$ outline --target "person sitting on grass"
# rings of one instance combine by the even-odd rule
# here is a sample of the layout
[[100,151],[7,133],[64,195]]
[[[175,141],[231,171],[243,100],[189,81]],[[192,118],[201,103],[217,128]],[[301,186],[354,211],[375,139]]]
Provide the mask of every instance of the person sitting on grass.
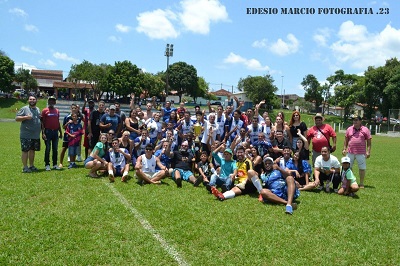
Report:
[[239,183],[230,190],[223,193],[219,192],[216,188],[212,189],[211,191],[214,196],[221,201],[228,199],[234,198],[236,196],[248,194],[257,192],[256,186],[253,181],[253,180],[249,178],[248,173],[251,170],[253,170],[252,161],[245,157],[245,149],[243,146],[239,146],[236,150],[236,155],[237,159],[236,163],[237,169],[238,175],[237,173]]
[[89,176],[94,178],[98,178],[97,171],[100,170],[106,170],[107,168],[108,162],[103,158],[106,154],[106,150],[107,134],[105,133],[101,133],[100,136],[100,140],[94,147],[92,151],[88,157],[84,162],[84,165],[86,169],[90,169]]
[[296,185],[299,190],[307,190],[312,189],[316,186],[312,185],[310,186],[309,178],[312,171],[311,168],[310,164],[305,160],[300,159],[300,154],[297,150],[297,152],[295,152],[293,156],[286,165],[286,171],[288,171],[290,175],[294,177]]
[[207,184],[209,184],[211,177],[211,176],[215,170],[212,163],[209,160],[209,156],[207,152],[205,151],[203,151],[200,156],[200,161],[196,164],[196,168],[199,173],[199,177],[201,182],[202,180],[204,187],[205,185],[207,189],[211,187]]
[[[160,184],[161,182],[160,180],[165,177],[168,172],[168,168],[161,163],[158,157],[153,155],[154,147],[152,143],[147,144],[145,149],[145,153],[141,155],[137,158],[136,165],[135,164],[136,175],[140,183],[155,184]],[[162,171],[156,171],[156,164]]]
[[72,168],[76,168],[77,166],[75,162],[76,156],[78,155],[78,151],[83,133],[83,128],[81,124],[78,120],[78,117],[76,113],[71,113],[72,123],[67,124],[66,133],[68,136],[68,154],[70,158],[70,163],[68,167],[68,169]]
[[171,161],[175,163],[175,167],[172,171],[171,175],[173,180],[175,181],[178,188],[182,188],[182,180],[189,182],[195,185],[199,185],[191,170],[192,168],[192,163],[194,156],[193,152],[189,152],[189,141],[183,141],[179,150],[180,151],[170,151],[170,155]]
[[326,181],[326,187],[325,185],[326,192],[330,193],[330,184],[332,181],[334,192],[336,193],[338,192],[338,188],[340,184],[341,180],[340,173],[340,163],[336,157],[330,153],[330,149],[327,145],[321,148],[321,154],[316,158],[314,168],[314,174],[315,184],[319,184],[318,190],[322,190],[324,187],[324,181]]
[[122,176],[121,181],[125,182],[129,173],[129,169],[130,165],[129,163],[131,160],[131,156],[126,148],[120,148],[119,145],[119,140],[118,138],[114,138],[112,142],[112,147],[109,152],[109,155],[110,161],[108,164],[108,169],[109,179],[111,183],[115,181],[115,176]]
[[267,201],[278,204],[286,204],[285,213],[292,215],[293,214],[293,210],[297,209],[297,205],[294,201],[300,194],[299,190],[296,187],[294,179],[292,176],[288,175],[288,172],[281,168],[280,168],[278,164],[274,164],[273,160],[270,156],[264,159],[264,173],[260,177],[265,187],[261,189],[261,185],[258,179],[258,174],[253,170],[249,171],[249,176],[253,181],[262,198],[263,203]]
[[[216,172],[211,175],[210,181],[207,187],[208,190],[212,191],[217,188],[215,186],[220,186],[223,192],[230,190],[234,182],[238,172],[237,170],[236,161],[232,159],[233,155],[232,150],[228,148],[227,149],[225,145],[221,145],[213,151],[212,154],[213,157],[220,166],[219,176]],[[223,158],[219,157],[218,153],[220,150],[224,150],[223,154]]]
[[345,195],[354,197],[356,192],[360,189],[356,181],[356,178],[353,173],[350,167],[351,162],[350,158],[346,156],[341,159],[342,167],[341,169],[342,185],[338,192],[339,195]]

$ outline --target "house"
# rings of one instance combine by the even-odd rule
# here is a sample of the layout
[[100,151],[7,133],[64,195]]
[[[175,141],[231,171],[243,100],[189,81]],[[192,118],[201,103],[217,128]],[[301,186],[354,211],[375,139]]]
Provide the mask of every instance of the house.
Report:
[[63,71],[59,70],[44,70],[32,69],[31,71],[31,75],[37,80],[38,84],[38,90],[44,92],[45,92],[49,95],[57,95],[55,92],[53,85],[54,82],[62,82],[63,80]]

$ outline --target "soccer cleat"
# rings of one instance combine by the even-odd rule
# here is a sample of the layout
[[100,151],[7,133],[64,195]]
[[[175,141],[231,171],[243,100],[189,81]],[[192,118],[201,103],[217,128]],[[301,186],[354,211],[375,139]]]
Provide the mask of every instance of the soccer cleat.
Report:
[[215,186],[212,186],[211,189],[212,194],[218,199],[221,201],[225,200],[225,198],[223,194],[219,191],[218,190]]
[[51,171],[50,165],[46,165],[45,168],[46,171]]

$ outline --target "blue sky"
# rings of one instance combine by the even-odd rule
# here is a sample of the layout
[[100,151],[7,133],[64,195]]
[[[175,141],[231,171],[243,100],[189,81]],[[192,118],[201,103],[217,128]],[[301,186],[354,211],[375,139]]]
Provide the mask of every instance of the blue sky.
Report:
[[[15,62],[17,67],[64,71],[64,78],[68,75],[71,65],[87,60],[97,64],[128,60],[148,72],[155,73],[166,69],[165,47],[168,42],[174,44],[174,55],[170,59],[170,64],[180,61],[193,65],[214,91],[223,88],[229,90],[236,87],[240,78],[269,74],[274,78],[279,94],[284,89],[286,94],[293,93],[304,96],[300,83],[307,74],[314,74],[321,83],[337,70],[342,69],[347,73],[361,74],[370,66],[381,66],[391,57],[400,57],[400,0],[377,1],[361,0],[244,0],[230,1],[226,0],[136,1],[73,0],[63,1],[38,0],[34,1],[10,0],[0,0],[0,48]],[[372,9],[375,14],[318,14],[320,8],[363,8]],[[281,14],[281,8],[308,8],[316,14]],[[247,14],[247,8],[277,8],[278,14]]]

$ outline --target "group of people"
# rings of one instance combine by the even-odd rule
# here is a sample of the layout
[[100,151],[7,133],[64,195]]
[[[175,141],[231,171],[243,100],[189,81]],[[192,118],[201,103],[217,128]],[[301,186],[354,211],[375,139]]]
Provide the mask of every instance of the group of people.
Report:
[[[23,173],[38,171],[34,164],[34,153],[40,149],[40,131],[46,146],[44,162],[46,171],[62,169],[64,156],[67,149],[70,162],[68,168],[76,168],[76,157],[80,155],[81,139],[85,150],[84,168],[89,169],[89,177],[98,177],[101,172],[108,174],[110,182],[114,182],[116,176],[121,176],[122,181],[127,182],[131,165],[139,182],[143,184],[160,184],[162,179],[170,176],[175,182],[178,188],[182,187],[182,181],[186,181],[196,186],[202,184],[217,198],[222,201],[244,194],[258,193],[260,202],[271,202],[286,205],[285,212],[291,215],[297,207],[295,200],[302,190],[324,189],[328,192],[332,191],[345,195],[353,195],[364,183],[366,160],[371,154],[371,135],[367,127],[362,126],[360,117],[353,118],[353,125],[347,129],[345,138],[341,163],[332,153],[336,150],[336,133],[330,125],[324,123],[324,117],[319,113],[314,116],[315,125],[309,128],[301,119],[301,115],[297,110],[292,113],[290,120],[286,121],[283,113],[278,112],[273,123],[267,111],[260,115],[260,107],[266,102],[262,101],[254,107],[242,112],[244,103],[235,98],[237,109],[229,104],[225,109],[220,104],[215,108],[208,104],[208,113],[197,105],[193,114],[181,102],[178,108],[171,106],[171,102],[167,101],[160,111],[154,112],[152,103],[148,103],[145,111],[136,105],[132,94],[129,116],[120,110],[120,106],[117,102],[109,106],[107,113],[104,101],[99,101],[96,110],[94,100],[86,100],[81,110],[77,105],[71,104],[71,113],[66,116],[61,126],[59,111],[55,108],[56,100],[53,96],[48,98],[48,107],[41,112],[36,106],[36,96],[30,96],[28,100],[29,104],[18,111],[16,120],[21,122],[21,142]],[[360,180],[359,186],[351,169],[355,160],[358,164]],[[64,131],[63,143],[60,155],[60,164],[57,164],[58,152],[58,139],[62,137],[62,127]],[[50,153],[51,149],[53,167],[50,167]],[[310,164],[310,144],[312,148],[312,161]]]

